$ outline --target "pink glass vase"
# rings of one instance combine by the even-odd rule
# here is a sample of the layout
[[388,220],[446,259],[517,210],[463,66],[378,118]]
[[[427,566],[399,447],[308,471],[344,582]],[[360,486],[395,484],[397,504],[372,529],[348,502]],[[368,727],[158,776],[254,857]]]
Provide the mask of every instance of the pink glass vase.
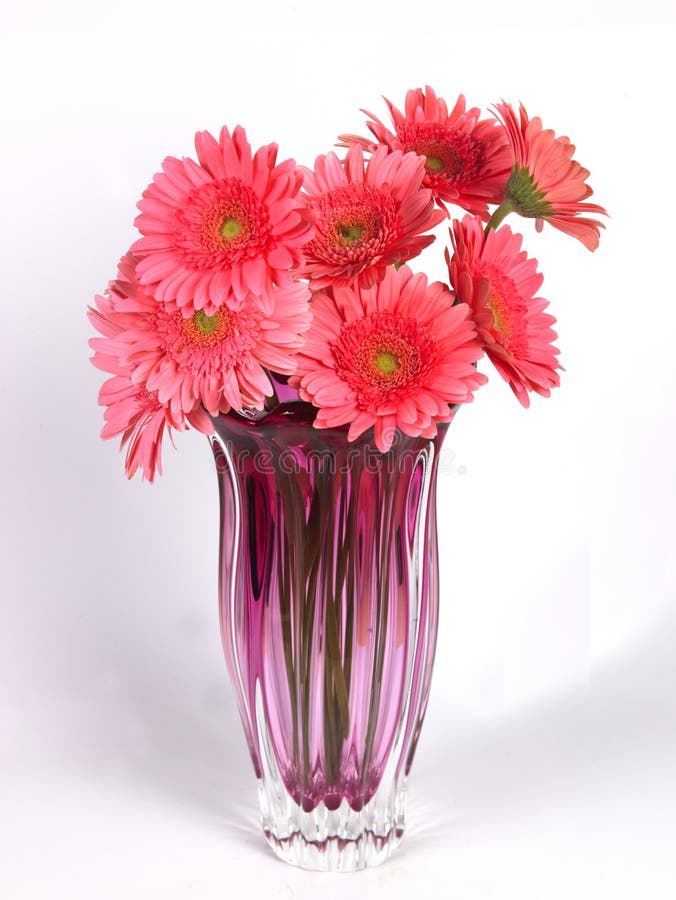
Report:
[[258,783],[263,831],[269,844],[280,858],[307,869],[350,871],[386,860],[403,835],[405,819],[406,784],[428,699],[438,622],[438,576],[435,493],[438,456],[445,426],[434,440],[397,435],[393,449],[384,455],[375,448],[371,432],[348,444],[346,427],[318,430],[311,425],[316,411],[280,384],[280,404],[257,418],[232,413],[216,419],[212,444],[217,466],[221,501],[220,612],[224,649]]

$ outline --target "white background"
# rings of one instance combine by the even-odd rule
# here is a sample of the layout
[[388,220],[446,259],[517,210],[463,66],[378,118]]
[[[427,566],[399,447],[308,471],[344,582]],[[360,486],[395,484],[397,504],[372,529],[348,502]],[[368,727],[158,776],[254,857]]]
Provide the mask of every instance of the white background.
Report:
[[[0,896],[8,899],[259,898],[427,896],[513,900],[660,900],[676,896],[676,709],[674,334],[674,27],[667,2],[558,5],[549,19],[538,2],[472,4],[462,11],[445,2],[236,5],[229,3],[29,3],[7,12],[0,54],[2,145],[0,388],[3,415],[0,646]],[[359,106],[383,114],[382,93],[401,106],[406,89],[429,83],[451,103],[460,91],[483,108],[501,97],[518,102],[575,142],[598,201],[612,214],[595,255],[550,227],[538,236],[529,221],[513,221],[546,274],[543,290],[559,319],[563,387],[525,412],[497,378],[457,418],[448,437],[448,470],[439,477],[442,613],[432,697],[412,778],[409,833],[391,863],[356,876],[312,875],[276,862],[257,831],[255,783],[221,653],[216,615],[217,493],[207,442],[193,432],[165,451],[166,475],[153,486],[124,480],[116,445],[100,443],[101,413],[95,402],[102,376],[88,364],[86,305],[114,274],[116,261],[133,239],[134,205],[165,154],[189,154],[195,130],[243,123],[254,146],[276,139],[282,154],[308,164],[343,132],[364,132]],[[442,278],[443,234],[415,265]]]

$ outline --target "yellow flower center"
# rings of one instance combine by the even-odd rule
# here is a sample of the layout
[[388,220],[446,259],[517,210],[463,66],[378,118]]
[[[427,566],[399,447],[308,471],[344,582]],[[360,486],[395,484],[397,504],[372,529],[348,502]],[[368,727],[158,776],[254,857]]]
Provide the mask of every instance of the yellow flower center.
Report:
[[243,230],[243,225],[237,218],[231,217],[226,217],[223,222],[221,228],[221,235],[225,241],[231,240],[239,236]]
[[493,319],[492,327],[503,336],[508,337],[510,333],[510,320],[508,307],[503,299],[497,291],[493,290],[486,304],[492,315]]
[[365,228],[362,224],[354,223],[340,226],[340,234],[343,239],[344,240],[351,243],[357,242],[361,240],[363,236]]
[[399,360],[395,354],[389,351],[381,350],[374,353],[374,363],[379,372],[386,375],[389,375],[395,372],[400,368],[400,364]]
[[234,313],[222,306],[214,315],[208,315],[202,310],[198,310],[189,318],[185,319],[181,318],[183,337],[187,345],[198,346],[202,348],[213,347],[225,338],[229,333],[233,325]]
[[219,324],[219,317],[215,315],[210,316],[205,314],[203,310],[198,310],[193,317],[193,325],[199,332],[205,335],[209,335],[215,331]]

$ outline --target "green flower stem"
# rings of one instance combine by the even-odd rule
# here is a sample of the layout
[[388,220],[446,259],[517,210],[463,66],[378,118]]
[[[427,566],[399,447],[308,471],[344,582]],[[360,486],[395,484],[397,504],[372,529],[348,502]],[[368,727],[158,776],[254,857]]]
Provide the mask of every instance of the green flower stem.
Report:
[[487,236],[491,227],[496,230],[509,213],[513,212],[515,208],[511,200],[506,198],[498,208],[492,214],[485,228],[484,235]]

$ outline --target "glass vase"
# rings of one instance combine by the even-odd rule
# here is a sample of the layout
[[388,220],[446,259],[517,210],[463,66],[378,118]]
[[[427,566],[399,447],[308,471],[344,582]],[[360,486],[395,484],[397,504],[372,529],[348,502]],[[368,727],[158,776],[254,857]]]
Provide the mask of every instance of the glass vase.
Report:
[[233,413],[216,418],[212,442],[220,488],[220,618],[224,650],[258,783],[262,825],[268,843],[279,857],[298,866],[313,870],[350,871],[383,862],[398,844],[404,831],[407,782],[428,699],[438,623],[438,572],[435,497],[438,456],[446,425],[433,440],[396,434],[394,447],[384,455],[375,448],[371,431],[348,443],[346,427],[317,430],[312,425],[316,410],[283,385],[279,385],[281,402],[270,412],[249,416]]

